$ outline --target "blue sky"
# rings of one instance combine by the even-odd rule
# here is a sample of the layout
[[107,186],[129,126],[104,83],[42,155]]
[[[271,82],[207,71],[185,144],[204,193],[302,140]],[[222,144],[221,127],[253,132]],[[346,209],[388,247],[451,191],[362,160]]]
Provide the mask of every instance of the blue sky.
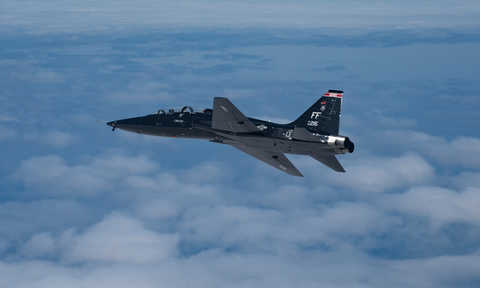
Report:
[[[101,1],[3,1],[0,5],[0,143],[2,154],[0,165],[0,287],[128,287],[235,287],[477,287],[480,283],[480,172],[479,97],[480,5],[475,1],[337,1],[333,4],[315,1],[176,1]],[[296,118],[327,89],[345,90],[341,132],[356,142],[357,152],[340,158],[348,173],[338,175],[308,157],[289,157],[307,177],[301,179],[289,177],[229,147],[200,141],[157,138],[109,130],[106,121],[151,113],[159,109],[189,105],[200,109],[210,107],[214,96],[228,97],[247,115],[285,122]]]

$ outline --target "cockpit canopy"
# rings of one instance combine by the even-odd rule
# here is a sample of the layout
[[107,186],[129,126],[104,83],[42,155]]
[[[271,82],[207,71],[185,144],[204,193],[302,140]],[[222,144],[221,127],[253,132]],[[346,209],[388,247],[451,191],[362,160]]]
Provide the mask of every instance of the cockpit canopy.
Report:
[[[182,113],[196,113],[192,107],[190,106],[184,106],[182,109],[178,110],[172,108],[167,110],[169,111],[167,112],[162,109],[158,110],[157,113],[159,115],[167,114]],[[207,109],[202,110],[202,113],[208,114],[212,114],[212,109],[207,108]]]

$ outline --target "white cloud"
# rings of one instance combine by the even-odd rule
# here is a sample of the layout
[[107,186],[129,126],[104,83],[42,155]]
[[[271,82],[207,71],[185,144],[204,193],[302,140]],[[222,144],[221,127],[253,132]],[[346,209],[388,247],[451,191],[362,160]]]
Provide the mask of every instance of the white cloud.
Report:
[[264,246],[266,239],[277,234],[279,221],[285,219],[277,211],[271,210],[250,208],[237,206],[218,206],[214,207],[200,207],[191,209],[187,211],[185,216],[187,220],[181,229],[186,232],[190,231],[191,235],[189,237],[190,241],[201,243],[207,246],[214,245],[222,247],[227,247],[231,245],[238,245],[244,248],[254,249],[256,245]]
[[188,170],[184,172],[185,177],[183,178],[189,183],[193,183],[197,184],[206,183],[218,182],[222,180],[227,182],[231,178],[232,172],[230,168],[221,162],[207,162],[195,166]]
[[384,198],[382,204],[390,209],[404,213],[427,217],[437,225],[459,221],[468,222],[472,224],[477,224],[480,220],[480,193],[480,188],[473,188],[458,192],[453,190],[437,187],[421,187],[411,189],[406,193],[394,195],[389,195]]
[[98,170],[91,170],[87,167],[78,166],[74,167],[68,166],[62,158],[53,155],[51,156],[36,157],[22,162],[15,176],[20,179],[26,184],[32,187],[39,185],[45,187],[45,193],[56,195],[66,194],[67,195],[92,195],[99,191],[108,189],[110,185],[106,179],[97,174]]
[[349,239],[356,237],[363,239],[368,239],[374,235],[383,233],[399,222],[396,218],[385,214],[373,206],[364,203],[342,202],[331,206],[321,205],[314,207],[305,206],[274,209],[255,208],[251,206],[229,206],[225,205],[205,206],[191,208],[183,213],[183,220],[180,224],[180,232],[185,242],[208,247],[212,246],[227,249],[231,248],[250,253],[266,252],[273,253],[295,252],[300,247],[312,247],[313,251],[321,247],[330,247],[330,249],[339,249],[346,245],[351,245]]
[[19,179],[31,187],[37,186],[41,186],[44,192],[51,195],[75,196],[92,196],[98,193],[109,191],[113,186],[115,181],[129,175],[148,173],[154,169],[156,165],[145,157],[109,156],[105,156],[102,158],[94,159],[89,163],[77,165],[68,165],[61,157],[54,155],[36,157],[22,161],[19,168],[15,173],[15,178]]
[[480,157],[475,157],[475,155],[480,155],[480,139],[472,137],[458,137],[449,141],[441,137],[430,135],[422,132],[406,130],[408,131],[384,131],[381,136],[386,144],[395,147],[400,146],[405,150],[417,151],[429,157],[434,161],[444,164],[460,165],[460,166],[477,168],[480,167]]
[[[323,176],[317,179],[337,186],[357,190],[371,192],[383,192],[387,190],[405,187],[418,184],[427,183],[433,179],[434,175],[434,168],[420,156],[412,154],[408,154],[400,157],[363,157],[349,162],[345,162],[347,173],[340,174],[329,171],[324,173],[328,168],[324,168],[321,163],[308,159],[301,163],[309,166],[302,169],[313,176],[323,172]],[[341,162],[344,159],[339,156]]]
[[71,236],[70,247],[67,248],[64,257],[69,261],[77,262],[90,261],[114,262],[129,263],[141,263],[162,261],[176,255],[177,236],[170,234],[160,234],[145,228],[143,224],[137,220],[125,216],[120,214],[113,214],[106,217],[104,220],[90,228],[82,234]]
[[356,203],[339,203],[334,207],[327,209],[320,219],[320,227],[317,226],[315,230],[322,229],[326,235],[333,233],[347,235],[365,235],[377,231],[381,231],[388,225],[384,225],[390,220],[379,211],[369,205]]
[[143,265],[136,263],[84,265],[65,266],[44,261],[18,262],[0,262],[0,287],[34,288],[81,287],[131,287],[132,283],[141,288],[160,287],[257,287],[358,287],[445,287],[460,286],[464,283],[476,283],[480,260],[478,255],[436,257],[429,259],[399,260],[376,260],[345,248],[341,250],[329,252],[307,252],[295,257],[291,255],[244,255],[218,252],[206,253],[186,259],[171,260],[166,263],[158,263]]
[[136,208],[136,212],[140,217],[145,218],[151,220],[167,220],[176,217],[179,213],[177,205],[168,200],[160,199],[154,199],[152,200],[144,201],[143,203],[139,203]]

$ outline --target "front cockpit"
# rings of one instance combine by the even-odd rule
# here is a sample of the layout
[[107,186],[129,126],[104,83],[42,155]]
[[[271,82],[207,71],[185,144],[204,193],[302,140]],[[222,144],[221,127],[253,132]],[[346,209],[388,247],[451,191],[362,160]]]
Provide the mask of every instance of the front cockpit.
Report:
[[160,109],[155,113],[144,116],[124,119],[108,122],[107,125],[111,126],[113,130],[118,129],[144,134],[162,136],[180,137],[201,138],[205,138],[209,139],[211,135],[203,130],[202,127],[211,127],[211,123],[213,111],[209,108],[201,110],[197,112],[190,106],[185,106],[180,109],[175,109],[171,108],[167,110]]

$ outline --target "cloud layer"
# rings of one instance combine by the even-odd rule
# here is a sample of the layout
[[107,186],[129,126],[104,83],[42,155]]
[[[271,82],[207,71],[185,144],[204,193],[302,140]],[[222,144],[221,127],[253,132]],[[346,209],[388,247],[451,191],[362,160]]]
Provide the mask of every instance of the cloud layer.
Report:
[[177,28],[181,27],[224,28],[336,28],[402,28],[421,27],[425,28],[468,27],[474,27],[480,11],[477,1],[461,1],[441,0],[434,3],[419,3],[415,1],[403,1],[399,3],[386,3],[382,1],[371,1],[365,4],[350,0],[330,2],[308,1],[219,1],[154,1],[148,0],[136,1],[134,5],[129,1],[50,1],[45,2],[31,1],[2,1],[3,12],[0,16],[0,23],[5,27],[23,28],[35,33],[56,32],[94,32],[117,31],[134,28]]
[[[167,171],[157,166],[144,156],[132,156],[106,154],[83,163],[66,164],[62,158],[51,156],[30,159],[21,163],[14,177],[29,185],[27,199],[42,191],[50,193],[49,187],[60,189],[67,194],[49,194],[59,198],[87,193],[88,201],[75,201],[78,208],[54,212],[73,223],[76,214],[87,213],[89,204],[101,200],[111,203],[93,215],[87,225],[77,221],[77,226],[64,226],[61,221],[52,221],[49,229],[32,226],[9,228],[23,235],[21,245],[16,246],[17,236],[5,242],[4,260],[0,264],[1,280],[17,287],[51,287],[57,285],[104,287],[120,287],[131,280],[144,287],[157,287],[160,282],[167,286],[187,287],[193,283],[200,288],[218,285],[223,287],[254,286],[280,287],[329,285],[339,287],[363,284],[369,287],[394,286],[450,287],[450,283],[475,280],[479,246],[476,240],[480,232],[477,209],[480,201],[478,188],[455,190],[437,186],[423,186],[435,177],[435,172],[427,161],[416,154],[390,158],[374,158],[354,164],[345,186],[338,180],[310,184],[323,187],[317,190],[308,184],[265,183],[262,188],[257,181],[237,189],[225,177],[224,172],[215,168],[228,163],[206,163],[185,171]],[[42,210],[24,209],[21,202],[11,202],[2,207],[4,222],[11,226],[14,214],[35,217]],[[449,239],[451,229],[463,237],[464,248],[469,247],[471,253],[456,253],[454,239]],[[102,186],[89,185],[83,173],[89,173],[98,182],[109,183],[109,190]],[[345,199],[329,200],[329,189],[333,189]],[[409,243],[405,246],[388,246],[401,239]],[[324,170],[318,170],[308,177],[322,176]],[[377,249],[384,249],[383,257],[376,257]],[[63,206],[60,199],[47,205]],[[31,205],[39,205],[40,201],[34,199]],[[423,257],[429,245],[429,257]],[[203,171],[203,177],[199,177],[198,171]],[[361,193],[348,192],[359,189]]]

